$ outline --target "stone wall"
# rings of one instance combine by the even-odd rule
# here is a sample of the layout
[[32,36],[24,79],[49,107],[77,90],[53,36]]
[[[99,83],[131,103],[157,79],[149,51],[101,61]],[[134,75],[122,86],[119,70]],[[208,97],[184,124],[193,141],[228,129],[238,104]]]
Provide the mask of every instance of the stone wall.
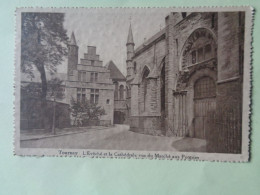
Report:
[[159,116],[142,116],[134,117],[132,116],[130,120],[131,126],[130,125],[130,130],[136,132],[145,134],[156,135],[164,135],[163,129],[162,131],[161,128],[161,121]]
[[166,133],[169,135],[185,136],[187,135],[192,136],[192,131],[193,108],[188,105],[188,101],[192,101],[193,103],[193,98],[189,94],[194,95],[189,91],[194,89],[189,88],[185,89],[188,94],[188,98],[186,107],[186,116],[184,124],[182,120],[178,121],[183,114],[182,112],[177,112],[177,110],[180,110],[180,102],[178,97],[173,97],[173,91],[177,91],[178,80],[180,76],[180,71],[182,71],[182,57],[184,49],[188,39],[196,29],[207,29],[212,35],[215,39],[217,36],[217,17],[216,13],[212,12],[213,13],[192,13],[182,20],[176,23],[175,17],[179,18],[178,13],[174,13],[170,15],[166,19],[166,23],[168,27],[166,31],[167,46],[170,54],[166,58],[166,79],[167,101],[166,99],[167,104],[166,109],[167,107],[166,115],[168,123],[167,128],[168,132]]
[[[46,128],[50,130],[52,128],[53,118],[54,105],[53,101],[46,100],[46,104],[47,108],[46,109],[47,114],[44,116],[46,117],[45,124],[45,126],[43,122],[43,118],[40,111],[38,110],[42,110],[42,100],[40,99],[35,98],[31,98],[27,97],[29,98],[22,98],[21,101],[21,110],[20,129],[23,130],[43,129]],[[64,103],[56,102],[56,117],[55,124],[56,128],[61,128],[70,127],[70,116],[69,105]]]

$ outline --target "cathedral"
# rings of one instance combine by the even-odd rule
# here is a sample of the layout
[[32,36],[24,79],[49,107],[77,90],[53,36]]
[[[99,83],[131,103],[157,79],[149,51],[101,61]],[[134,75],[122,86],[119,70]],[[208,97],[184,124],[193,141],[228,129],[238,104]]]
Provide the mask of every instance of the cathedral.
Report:
[[130,25],[126,44],[127,52],[127,57],[126,61],[127,69],[126,85],[127,97],[127,106],[129,109],[129,122],[131,131],[147,134],[165,136],[170,136],[191,137],[210,140],[218,143],[213,143],[212,151],[217,152],[226,152],[237,153],[241,152],[242,94],[244,39],[244,30],[245,16],[244,12],[197,12],[193,13],[185,12],[180,13],[170,13],[165,19],[165,27],[148,39],[141,45],[136,48],[135,47],[131,24]]

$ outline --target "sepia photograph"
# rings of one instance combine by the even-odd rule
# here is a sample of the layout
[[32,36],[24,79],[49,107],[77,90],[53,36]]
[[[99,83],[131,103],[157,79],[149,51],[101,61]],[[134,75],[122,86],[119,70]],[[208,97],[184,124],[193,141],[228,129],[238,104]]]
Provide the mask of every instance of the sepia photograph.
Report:
[[168,8],[114,8],[80,9],[22,8],[17,10],[15,97],[15,155],[53,156],[83,156],[148,158],[235,161],[247,161],[249,156],[249,124],[251,49],[252,10],[248,7],[235,7],[231,8],[188,8],[184,9]]

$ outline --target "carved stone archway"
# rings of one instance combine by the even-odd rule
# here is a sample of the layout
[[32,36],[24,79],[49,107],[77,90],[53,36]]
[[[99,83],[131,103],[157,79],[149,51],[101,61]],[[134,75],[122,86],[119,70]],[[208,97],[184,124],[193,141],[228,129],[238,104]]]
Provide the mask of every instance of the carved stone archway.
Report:
[[216,56],[217,45],[216,42],[216,36],[212,30],[205,28],[199,28],[192,32],[184,44],[183,49],[182,47],[180,62],[179,66],[180,70],[185,70],[188,66],[202,62],[211,58],[215,58]]

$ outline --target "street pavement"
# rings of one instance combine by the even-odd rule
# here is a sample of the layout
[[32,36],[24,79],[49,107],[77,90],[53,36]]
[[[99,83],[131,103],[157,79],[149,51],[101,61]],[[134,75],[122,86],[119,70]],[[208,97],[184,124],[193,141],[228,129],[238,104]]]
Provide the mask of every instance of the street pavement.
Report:
[[[33,140],[21,140],[21,148],[46,148],[81,149],[92,149],[115,150],[129,150],[152,151],[178,151],[177,147],[180,148],[182,152],[185,147],[182,146],[182,139],[184,144],[186,145],[190,142],[185,139],[179,137],[175,137],[155,136],[142,134],[129,131],[129,125],[117,125],[109,128],[105,128],[101,130],[88,131],[80,133],[74,134],[69,134],[60,136],[50,137],[46,137],[41,139]],[[203,146],[203,141],[194,141],[190,143],[199,144],[199,151]],[[194,146],[186,146],[190,151]]]

